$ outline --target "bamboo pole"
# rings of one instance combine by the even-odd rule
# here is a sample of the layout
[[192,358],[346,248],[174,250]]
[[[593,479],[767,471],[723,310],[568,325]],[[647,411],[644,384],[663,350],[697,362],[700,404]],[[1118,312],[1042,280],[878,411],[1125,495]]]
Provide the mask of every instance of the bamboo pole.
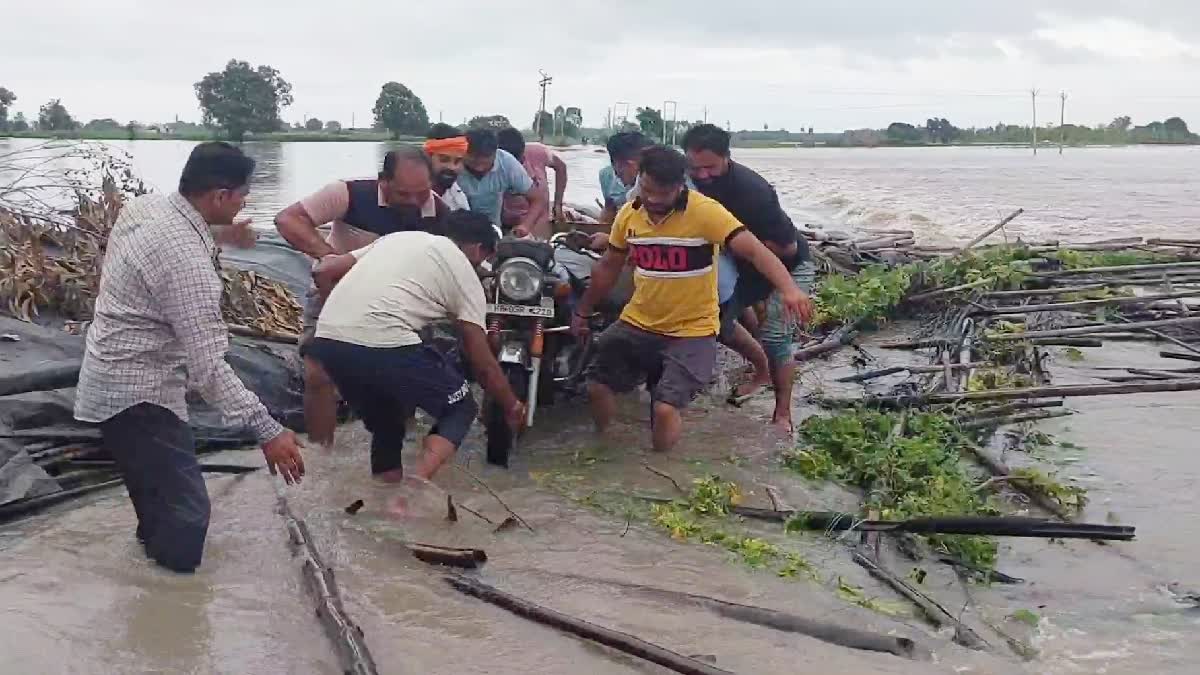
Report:
[[960,250],[960,253],[966,252],[995,232],[1001,229],[1024,212],[1023,208],[1019,208],[1003,219],[997,224],[989,228],[973,239]]
[[983,298],[998,298],[1036,296],[1057,295],[1098,290],[1102,290],[1113,286],[1115,284],[1101,283],[1068,286],[1042,289],[1011,290],[997,291],[989,291],[982,294]]
[[987,278],[976,280],[976,281],[945,288],[937,289],[905,298],[905,302],[920,302],[941,297],[949,294],[981,287],[992,282],[994,280]]
[[908,406],[915,405],[955,403],[969,401],[1005,400],[1038,398],[1092,396],[1142,393],[1195,391],[1200,389],[1200,378],[1157,382],[1122,384],[1090,384],[1060,385],[1013,389],[999,389],[970,392],[891,397],[869,397],[862,400],[863,404]]
[[229,332],[234,335],[259,339],[267,341],[289,344],[298,344],[301,335],[293,333],[277,331],[266,331],[251,327],[237,324],[228,324]]
[[1112,273],[1125,274],[1136,272],[1200,268],[1200,261],[1182,261],[1184,262],[1157,263],[1130,265],[1107,266],[1059,270],[1051,272],[1035,273],[1030,276],[1042,278],[1057,278],[1067,276],[1076,276],[1090,274],[1108,274]]
[[1054,411],[1040,411],[1014,415],[989,417],[973,420],[960,424],[960,428],[964,430],[973,430],[990,428],[1005,425],[1036,421],[1072,415],[1075,411],[1067,410],[1056,410]]
[[983,309],[976,309],[971,313],[984,315],[1007,314],[1021,314],[1037,312],[1064,311],[1109,306],[1133,305],[1151,303],[1164,300],[1171,300],[1196,296],[1198,291],[1181,291],[1170,293],[1140,296],[1127,296],[1057,303],[992,307]]
[[1124,324],[1108,324],[1059,329],[1019,332],[1021,333],[993,333],[984,335],[986,339],[992,341],[1011,341],[1041,338],[1083,336],[1111,333],[1123,333],[1132,330],[1140,330],[1172,326],[1196,325],[1200,323],[1200,317],[1185,317],[1155,321],[1137,322],[1132,322]]
[[8,374],[0,375],[0,396],[4,396],[74,387],[77,383],[82,363],[80,360],[64,360],[62,361],[43,361],[34,367]]
[[447,583],[460,592],[472,596],[530,620],[558,629],[651,662],[673,671],[687,675],[732,675],[727,671],[648,642],[634,636],[597,625],[533,603],[495,588],[475,579],[459,576],[444,578]]

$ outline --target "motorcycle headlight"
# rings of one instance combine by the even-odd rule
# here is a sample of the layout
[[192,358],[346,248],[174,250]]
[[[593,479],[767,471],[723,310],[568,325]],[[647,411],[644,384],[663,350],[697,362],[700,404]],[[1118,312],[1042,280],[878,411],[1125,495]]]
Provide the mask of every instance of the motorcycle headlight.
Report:
[[517,258],[513,258],[502,263],[497,274],[500,294],[507,299],[518,302],[526,302],[538,297],[542,289],[543,281],[542,270],[532,260]]

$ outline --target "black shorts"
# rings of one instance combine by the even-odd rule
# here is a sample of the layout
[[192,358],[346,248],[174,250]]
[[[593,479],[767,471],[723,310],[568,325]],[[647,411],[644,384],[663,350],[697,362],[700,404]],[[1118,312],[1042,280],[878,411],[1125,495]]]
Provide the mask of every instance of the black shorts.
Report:
[[649,380],[653,400],[663,402],[680,409],[685,408],[708,384],[711,379],[716,359],[716,336],[692,337],[674,337],[648,332],[623,321],[618,321],[604,331],[597,340],[597,355],[589,372],[589,379],[620,393],[631,391],[643,382]]
[[422,344],[391,348],[368,347],[324,338],[314,338],[306,353],[321,363],[342,395],[372,434],[371,463],[374,474],[401,469],[401,452],[406,431],[406,422],[419,407],[437,421],[429,433],[445,438],[457,447],[464,439],[479,410],[461,371],[443,354],[432,346]]

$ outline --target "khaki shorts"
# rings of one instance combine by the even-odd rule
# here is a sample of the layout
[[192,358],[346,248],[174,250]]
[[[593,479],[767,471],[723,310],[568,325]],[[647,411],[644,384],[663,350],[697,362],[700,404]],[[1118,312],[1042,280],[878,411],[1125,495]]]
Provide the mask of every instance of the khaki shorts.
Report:
[[685,408],[710,383],[716,362],[716,336],[674,337],[648,332],[623,321],[618,321],[605,330],[597,339],[597,356],[589,371],[589,379],[620,393],[630,392],[644,382],[649,382],[653,400],[663,402],[679,409]]

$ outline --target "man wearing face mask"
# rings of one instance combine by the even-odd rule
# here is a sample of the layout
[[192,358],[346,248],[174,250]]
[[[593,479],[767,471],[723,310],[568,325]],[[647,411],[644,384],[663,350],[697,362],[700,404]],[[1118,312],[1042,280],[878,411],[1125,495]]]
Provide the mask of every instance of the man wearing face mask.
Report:
[[470,209],[470,205],[464,192],[456,182],[463,169],[463,161],[468,149],[468,141],[458,129],[450,125],[440,122],[433,125],[427,134],[427,139],[424,145],[425,151],[430,158],[433,169],[433,189],[449,207],[453,211]]
[[322,364],[372,435],[371,469],[374,476],[387,482],[398,482],[404,478],[401,457],[408,416],[418,407],[437,420],[425,440],[413,473],[417,479],[428,480],[462,442],[479,411],[462,372],[433,346],[423,343],[421,331],[432,322],[450,319],[458,324],[467,361],[486,391],[504,407],[510,425],[519,430],[526,408],[515,395],[490,348],[485,331],[485,295],[474,269],[493,254],[499,238],[484,215],[460,210],[448,216],[445,237],[419,232],[393,233],[349,254],[323,257],[313,272],[317,285],[329,299],[319,319],[310,354]]
[[[317,260],[329,255],[345,253],[365,246],[380,236],[395,232],[415,230],[440,233],[444,219],[451,209],[432,191],[432,168],[430,159],[421,148],[406,147],[386,153],[378,178],[336,181],[308,197],[287,207],[276,216],[275,223],[280,234],[295,248]],[[304,328],[300,346],[305,368],[304,410],[308,434],[313,441],[327,446],[332,444],[336,423],[337,391],[319,364],[304,354],[312,339],[323,302],[315,288],[311,288],[304,302]],[[331,223],[327,239],[318,229]]]
[[160,565],[176,572],[192,572],[200,564],[210,518],[210,503],[188,422],[186,394],[195,390],[233,426],[246,426],[258,436],[269,470],[282,473],[287,483],[299,482],[305,471],[296,436],[273,419],[258,397],[247,389],[226,361],[229,331],[221,313],[222,284],[212,228],[230,225],[244,205],[255,163],[235,147],[218,141],[196,145],[179,179],[178,192],[145,194],[125,204],[109,238],[99,287],[76,392],[75,418],[99,424],[103,445],[121,469],[137,519],[136,535],[147,555]]
[[592,309],[610,291],[627,259],[633,259],[635,292],[618,320],[597,339],[597,356],[589,376],[589,396],[596,427],[603,432],[611,422],[616,408],[614,393],[628,392],[652,375],[652,433],[654,450],[667,451],[677,443],[682,433],[681,411],[710,381],[716,358],[716,338],[719,328],[717,257],[723,247],[764,275],[781,296],[781,304],[794,319],[807,320],[812,306],[779,259],[719,203],[686,188],[687,161],[677,150],[657,145],[642,152],[638,196],[619,211],[613,224],[606,253],[593,269],[591,282],[572,319],[572,331],[585,338]]
[[[730,159],[730,135],[715,125],[705,124],[690,128],[681,141],[688,159],[690,176],[698,191],[720,203],[764,243],[788,270],[796,285],[806,292],[811,288],[814,274],[806,241],[783,210],[773,187],[760,174]],[[766,355],[776,403],[772,421],[781,431],[790,432],[792,428],[791,403],[794,366],[793,351],[794,321],[789,319],[771,281],[743,259],[738,262],[738,279],[732,300],[722,308],[722,341],[731,341],[736,329],[736,322],[743,309],[766,301],[766,318],[760,329],[760,338]]]

